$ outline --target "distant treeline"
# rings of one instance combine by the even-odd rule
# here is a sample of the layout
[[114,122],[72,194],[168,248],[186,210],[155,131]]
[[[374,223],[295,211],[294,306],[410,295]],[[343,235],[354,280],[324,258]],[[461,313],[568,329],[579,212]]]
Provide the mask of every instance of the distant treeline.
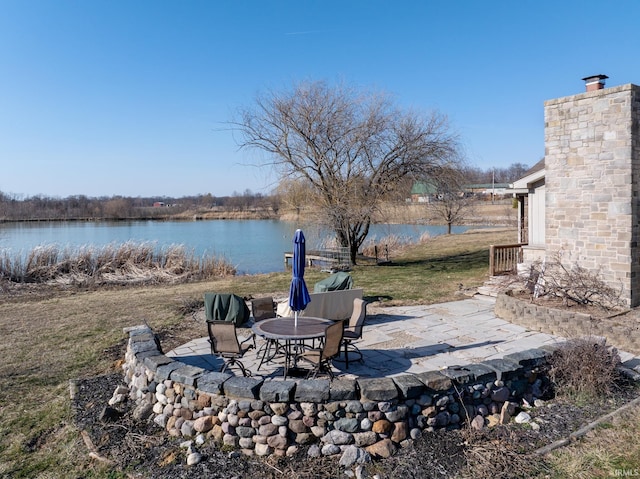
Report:
[[476,167],[467,167],[462,169],[462,173],[466,183],[475,184],[488,184],[493,182],[498,183],[511,183],[523,177],[529,168],[528,165],[521,163],[512,163],[509,167],[499,168],[492,168],[484,169]]
[[219,197],[207,194],[177,198],[169,197],[125,197],[121,196],[105,197],[90,197],[83,195],[70,196],[65,198],[49,197],[40,195],[27,197],[21,197],[0,192],[0,221],[70,220],[80,219],[85,220],[157,219],[175,217],[206,211],[217,211],[239,212],[255,210],[267,210],[276,214],[279,208],[279,197],[275,195],[265,196],[248,190],[241,194],[235,193],[231,196]]
[[[247,191],[229,196],[215,197],[211,193],[177,198],[171,197],[90,197],[83,195],[70,196],[65,198],[49,197],[40,195],[25,197],[0,192],[0,221],[73,220],[79,219],[86,220],[156,219],[185,217],[210,212],[238,213],[260,211],[275,215],[282,209],[298,209],[306,203],[313,202],[314,197],[306,181],[284,181],[270,196]],[[512,182],[522,177],[528,168],[525,164],[515,163],[506,168],[495,168],[483,169],[475,167],[467,167],[460,172],[467,183],[503,183]],[[409,197],[412,184],[409,180],[397,192],[399,200]]]

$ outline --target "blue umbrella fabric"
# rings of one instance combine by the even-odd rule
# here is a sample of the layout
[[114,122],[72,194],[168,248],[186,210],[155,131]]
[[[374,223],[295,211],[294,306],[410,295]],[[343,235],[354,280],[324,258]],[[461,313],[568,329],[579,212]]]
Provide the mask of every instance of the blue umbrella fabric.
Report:
[[292,275],[292,279],[290,287],[289,302],[289,306],[294,311],[295,323],[297,327],[297,320],[298,312],[304,310],[311,300],[304,278],[305,262],[306,249],[305,246],[305,238],[302,230],[297,229],[294,235],[293,244]]

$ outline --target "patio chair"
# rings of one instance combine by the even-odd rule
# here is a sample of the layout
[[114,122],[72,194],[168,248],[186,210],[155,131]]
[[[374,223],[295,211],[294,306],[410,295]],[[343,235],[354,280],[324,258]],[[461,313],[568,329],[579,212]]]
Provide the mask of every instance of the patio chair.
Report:
[[334,375],[332,369],[332,359],[340,354],[340,348],[342,340],[344,327],[342,321],[337,321],[326,328],[324,343],[323,347],[318,349],[308,349],[296,356],[296,361],[300,360],[308,362],[312,365],[312,369],[307,376],[315,378],[320,372],[325,372],[329,375],[330,379],[334,379]]
[[241,342],[238,339],[235,323],[228,321],[208,321],[207,325],[212,354],[222,359],[224,363],[220,370],[222,372],[237,366],[241,371],[244,376],[251,376],[251,371],[247,370],[240,360],[247,351],[255,347],[254,344],[245,345],[245,343],[253,339],[253,335]]
[[276,317],[276,304],[272,297],[264,297],[262,298],[256,298],[251,301],[251,310],[254,321],[258,322],[264,319],[272,318]]
[[349,352],[358,356],[355,360],[358,361],[363,362],[363,354],[353,342],[362,338],[363,328],[366,318],[366,308],[367,302],[359,298],[354,298],[353,312],[349,320],[348,325],[345,325],[342,342],[344,347],[344,354],[345,368],[349,369]]
[[[251,309],[254,320],[256,322],[276,317],[276,304],[272,297],[264,297],[251,300]],[[263,363],[268,362],[275,356],[278,351],[279,345],[277,341],[266,337],[264,342],[256,352],[256,357],[261,359],[258,368],[259,370]]]

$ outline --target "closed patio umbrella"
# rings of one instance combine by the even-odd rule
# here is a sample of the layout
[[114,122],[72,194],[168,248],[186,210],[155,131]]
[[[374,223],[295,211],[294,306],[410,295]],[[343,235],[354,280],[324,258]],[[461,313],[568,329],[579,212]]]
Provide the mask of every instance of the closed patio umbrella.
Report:
[[297,229],[294,236],[293,243],[292,278],[290,287],[289,302],[289,306],[294,312],[294,316],[295,320],[294,324],[297,328],[297,319],[299,311],[303,311],[311,300],[304,278],[305,262],[305,238],[302,230]]

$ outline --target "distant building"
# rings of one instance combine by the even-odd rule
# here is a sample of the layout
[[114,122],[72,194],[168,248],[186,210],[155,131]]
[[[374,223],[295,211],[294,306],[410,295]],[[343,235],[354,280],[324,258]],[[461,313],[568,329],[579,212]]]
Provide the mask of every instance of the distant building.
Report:
[[473,195],[485,195],[490,197],[493,196],[503,196],[509,192],[505,191],[509,188],[509,183],[485,183],[483,184],[472,184],[464,185],[463,187],[466,193],[470,193]]
[[427,182],[415,182],[412,188],[410,196],[410,201],[413,203],[430,203],[435,197],[437,193],[437,187],[431,183]]
[[153,207],[164,207],[167,205],[163,202],[158,201],[153,203]]
[[[470,184],[462,186],[462,191],[459,192],[459,196],[485,196],[490,199],[496,197],[502,197],[508,193],[509,183],[489,183],[487,184]],[[411,203],[429,203],[438,199],[442,199],[442,195],[438,193],[438,187],[432,183],[426,182],[415,182],[412,188],[410,200]]]

